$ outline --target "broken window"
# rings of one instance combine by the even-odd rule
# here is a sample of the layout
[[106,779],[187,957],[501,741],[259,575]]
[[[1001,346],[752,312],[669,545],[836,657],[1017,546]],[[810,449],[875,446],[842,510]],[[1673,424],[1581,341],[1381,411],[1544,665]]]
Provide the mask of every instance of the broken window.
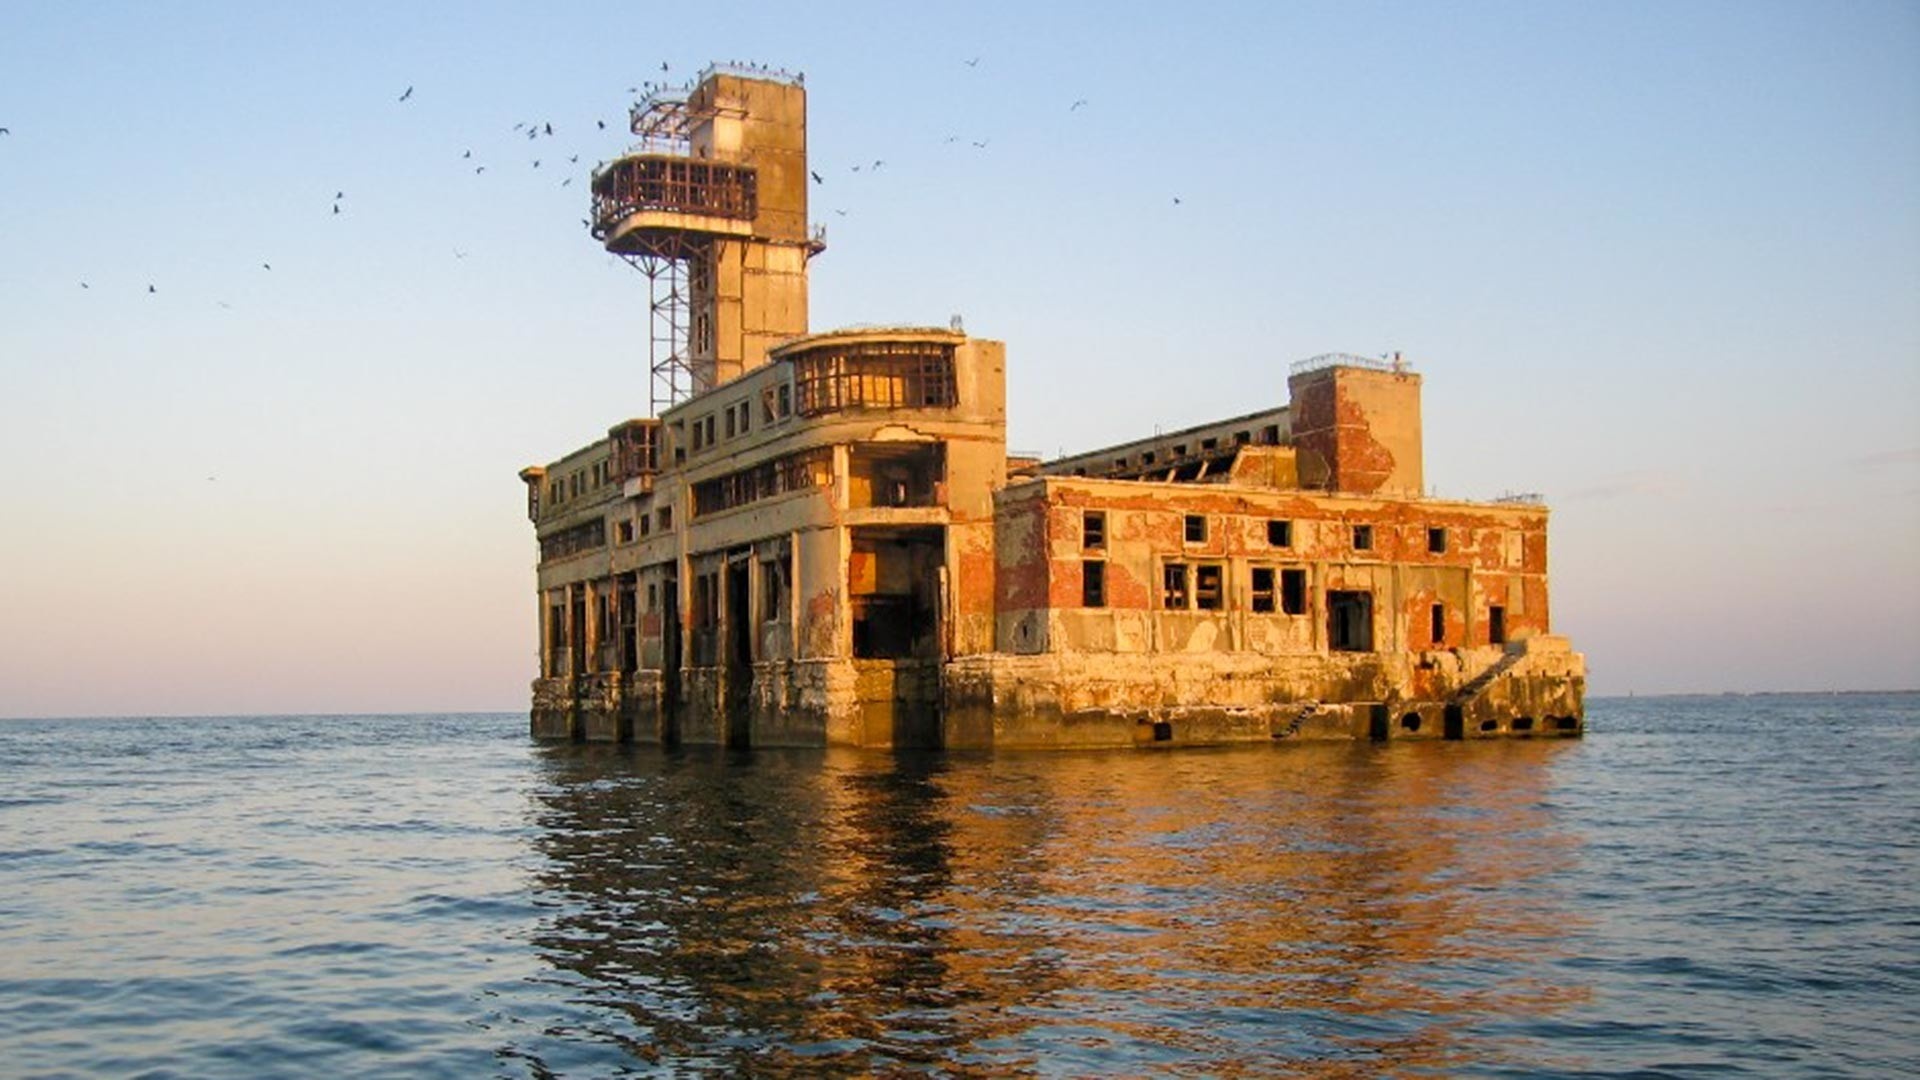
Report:
[[1489,622],[1488,626],[1489,642],[1496,645],[1504,644],[1506,640],[1505,609],[1503,605],[1491,605],[1489,609]]
[[799,413],[809,416],[851,408],[917,408],[950,406],[957,403],[953,346],[934,343],[906,342],[870,342],[818,349],[794,358]]
[[662,533],[672,528],[672,509],[670,505],[660,507],[657,512],[658,526]]
[[1097,608],[1106,606],[1105,587],[1105,562],[1100,560],[1087,560],[1082,562],[1082,602],[1084,607]]
[[1090,511],[1083,514],[1083,549],[1091,550],[1104,548],[1106,518],[1104,512]]
[[617,539],[619,543],[632,543],[635,538],[635,523],[630,519],[617,522]]
[[1217,564],[1200,565],[1196,570],[1194,596],[1196,608],[1207,610],[1220,610],[1223,606],[1223,585],[1224,575],[1223,568]]
[[763,388],[761,400],[762,408],[762,420],[764,425],[771,425],[775,419],[775,389],[771,386]]
[[1289,568],[1282,571],[1281,579],[1282,593],[1282,609],[1285,614],[1296,615],[1306,614],[1306,570],[1299,568]]
[[1184,532],[1186,543],[1204,543],[1207,538],[1207,518],[1203,515],[1186,515],[1184,521]]
[[1188,606],[1188,567],[1181,563],[1168,563],[1163,568],[1162,608],[1185,610]]
[[1444,644],[1445,636],[1445,606],[1440,603],[1433,603],[1430,609],[1430,637],[1433,645],[1439,646]]
[[1251,572],[1250,608],[1254,613],[1271,613],[1275,611],[1275,584],[1274,569],[1270,567],[1254,567]]
[[1267,521],[1267,534],[1268,544],[1273,547],[1287,548],[1292,546],[1292,524],[1290,520],[1275,519]]
[[649,535],[651,531],[651,515],[642,511],[638,518],[639,536],[644,537]]
[[790,550],[761,563],[761,577],[763,589],[763,597],[761,617],[765,622],[781,622],[787,618],[791,588],[791,554]]
[[1442,527],[1430,527],[1427,531],[1427,544],[1429,552],[1437,554],[1447,552],[1447,530]]
[[1352,546],[1354,550],[1371,550],[1373,546],[1373,530],[1371,525],[1354,525],[1352,532]]
[[1280,440],[1278,425],[1269,425],[1262,428],[1260,432],[1260,444],[1265,445],[1278,445]]

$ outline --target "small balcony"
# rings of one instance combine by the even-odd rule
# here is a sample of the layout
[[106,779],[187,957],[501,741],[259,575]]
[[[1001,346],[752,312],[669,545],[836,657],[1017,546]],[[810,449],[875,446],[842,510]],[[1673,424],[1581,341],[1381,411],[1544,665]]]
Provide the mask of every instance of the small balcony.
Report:
[[[751,166],[706,161],[675,154],[636,154],[614,160],[595,174],[592,183],[592,232],[596,239],[612,244],[623,235],[647,228],[671,228],[744,234],[757,209],[757,175]],[[709,219],[711,227],[706,226],[691,219]]]

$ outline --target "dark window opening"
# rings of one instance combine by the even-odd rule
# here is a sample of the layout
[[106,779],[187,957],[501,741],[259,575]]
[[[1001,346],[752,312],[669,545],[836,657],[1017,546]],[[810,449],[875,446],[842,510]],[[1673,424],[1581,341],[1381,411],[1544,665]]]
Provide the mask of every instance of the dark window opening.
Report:
[[1086,512],[1083,516],[1083,550],[1102,549],[1105,545],[1105,530],[1106,518],[1104,512]]
[[1188,605],[1188,568],[1185,564],[1169,563],[1163,567],[1162,607],[1169,609],[1186,609]]
[[1235,445],[1247,445],[1251,443],[1251,433],[1245,430],[1234,433],[1234,441]]
[[1195,577],[1194,601],[1197,608],[1205,610],[1220,610],[1223,606],[1223,568],[1216,563],[1197,567]]
[[1269,425],[1262,428],[1260,432],[1260,442],[1264,445],[1278,445],[1280,440],[1278,425]]
[[1497,731],[1498,727],[1497,721],[1493,719],[1488,719],[1480,722],[1479,729],[1482,732],[1492,732]]
[[1172,450],[1173,457],[1185,457],[1188,448],[1186,444],[1176,444]]
[[1352,533],[1352,545],[1355,550],[1371,550],[1373,546],[1373,530],[1371,525],[1354,525]]
[[1084,607],[1097,608],[1106,606],[1105,587],[1105,562],[1098,560],[1088,560],[1082,562],[1082,602]]
[[778,388],[777,397],[778,415],[783,418],[791,414],[792,397],[790,385],[782,383]]
[[1372,598],[1370,592],[1335,590],[1327,593],[1329,648],[1336,651],[1373,652]]
[[1409,732],[1418,732],[1422,725],[1422,717],[1416,712],[1408,712],[1401,717],[1400,724],[1402,729]]
[[1447,529],[1438,527],[1427,529],[1427,546],[1430,553],[1440,554],[1447,552]]
[[1251,572],[1250,605],[1251,610],[1256,613],[1273,613],[1276,609],[1274,584],[1275,580],[1273,567],[1254,567]]
[[1534,719],[1528,715],[1514,719],[1512,723],[1512,730],[1516,732],[1530,732],[1534,726]]
[[1436,647],[1444,644],[1446,624],[1445,615],[1445,608],[1443,604],[1437,603],[1431,605],[1430,612],[1430,635],[1432,643]]
[[725,415],[724,434],[726,438],[733,438],[736,434],[736,413],[733,407],[730,406],[725,409]]
[[1154,452],[1149,451],[1141,453],[1141,461],[1143,465],[1149,465],[1155,463],[1156,457]]
[[1208,438],[1201,441],[1201,450],[1206,451],[1216,449],[1218,445],[1218,438]]
[[658,610],[658,587],[657,583],[649,582],[647,586],[646,595],[646,610],[652,612]]
[[1164,721],[1155,721],[1152,726],[1152,733],[1153,741],[1172,741],[1172,726],[1170,722]]
[[1490,644],[1500,645],[1506,642],[1505,610],[1503,605],[1492,605],[1489,609],[1489,640]]
[[1287,548],[1292,546],[1292,521],[1276,519],[1267,521],[1267,537],[1270,547]]
[[[940,443],[869,444],[861,443],[852,445],[849,455],[848,490],[849,506],[856,508],[888,508],[929,507],[939,505],[941,486],[945,478],[945,446]],[[827,482],[832,482],[829,470]]]
[[1290,615],[1306,614],[1306,571],[1302,569],[1284,569],[1281,576],[1283,612]]
[[1207,518],[1203,515],[1186,515],[1184,522],[1184,532],[1186,543],[1204,543],[1207,538]]

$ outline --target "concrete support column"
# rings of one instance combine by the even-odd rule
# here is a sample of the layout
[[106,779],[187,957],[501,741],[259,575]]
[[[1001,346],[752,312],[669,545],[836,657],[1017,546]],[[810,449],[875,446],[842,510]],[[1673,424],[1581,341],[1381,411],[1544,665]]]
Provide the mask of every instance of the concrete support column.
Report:
[[580,586],[584,594],[584,633],[585,647],[583,652],[586,673],[597,673],[600,667],[598,653],[601,592],[594,581],[582,582]]
[[539,629],[539,649],[538,668],[542,678],[551,678],[554,674],[552,669],[553,643],[552,595],[550,590],[541,590],[537,593]]

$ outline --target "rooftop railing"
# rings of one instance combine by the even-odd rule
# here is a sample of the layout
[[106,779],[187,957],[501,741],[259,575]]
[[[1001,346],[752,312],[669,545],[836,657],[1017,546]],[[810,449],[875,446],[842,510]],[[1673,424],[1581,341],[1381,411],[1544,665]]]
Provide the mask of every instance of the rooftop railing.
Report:
[[617,159],[596,172],[592,180],[594,235],[601,240],[624,218],[645,211],[664,211],[749,221],[755,216],[757,204],[757,177],[753,167],[700,160],[672,154],[639,154]]

